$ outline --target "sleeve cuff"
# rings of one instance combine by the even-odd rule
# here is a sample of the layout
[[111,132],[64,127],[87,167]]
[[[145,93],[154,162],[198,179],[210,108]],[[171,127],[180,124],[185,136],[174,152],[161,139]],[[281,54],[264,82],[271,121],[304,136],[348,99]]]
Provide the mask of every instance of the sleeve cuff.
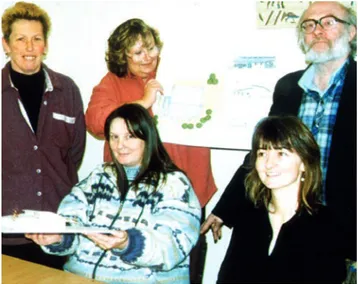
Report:
[[128,238],[128,244],[126,248],[121,250],[122,249],[116,249],[112,250],[112,253],[121,257],[123,261],[130,262],[128,263],[134,262],[141,256],[143,255],[144,249],[145,238],[144,237],[140,230],[134,228],[132,229],[127,230]]
[[60,243],[56,243],[51,245],[45,246],[49,251],[54,253],[63,251],[70,248],[74,240],[75,236],[74,234],[63,234],[62,236],[62,240]]

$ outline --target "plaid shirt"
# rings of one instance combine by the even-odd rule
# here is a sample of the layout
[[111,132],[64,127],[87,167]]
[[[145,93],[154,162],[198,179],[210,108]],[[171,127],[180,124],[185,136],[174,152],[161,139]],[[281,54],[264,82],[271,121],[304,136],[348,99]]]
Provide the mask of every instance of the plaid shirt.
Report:
[[320,147],[321,159],[321,165],[323,181],[323,191],[322,200],[324,204],[326,200],[325,195],[325,184],[328,165],[328,161],[332,137],[333,130],[335,123],[341,95],[349,60],[345,60],[347,61],[332,75],[327,88],[323,92],[314,84],[313,79],[315,71],[315,66],[313,65],[309,67],[298,82],[299,86],[303,89],[304,93],[298,115],[301,119],[311,131]]

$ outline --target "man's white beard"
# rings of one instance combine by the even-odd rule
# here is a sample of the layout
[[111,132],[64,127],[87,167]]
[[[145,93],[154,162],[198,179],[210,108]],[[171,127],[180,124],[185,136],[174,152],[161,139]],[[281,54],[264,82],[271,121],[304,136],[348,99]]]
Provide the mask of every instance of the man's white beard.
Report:
[[313,63],[322,63],[341,58],[347,56],[350,52],[349,40],[349,36],[348,32],[344,32],[340,38],[338,38],[328,50],[323,52],[318,52],[312,49],[313,48],[309,49],[309,46],[303,42],[302,43],[304,50],[308,51],[305,55],[306,62]]

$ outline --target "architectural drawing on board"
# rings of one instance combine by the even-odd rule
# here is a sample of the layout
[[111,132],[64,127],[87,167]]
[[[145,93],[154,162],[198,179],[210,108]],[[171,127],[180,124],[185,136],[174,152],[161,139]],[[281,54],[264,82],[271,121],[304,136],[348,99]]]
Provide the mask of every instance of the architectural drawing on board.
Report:
[[[165,88],[164,95],[158,95],[157,100],[153,107],[154,115],[161,138],[165,142],[198,146],[205,146],[215,148],[238,149],[250,149],[251,137],[255,126],[259,120],[267,115],[272,102],[273,87],[276,81],[275,71],[276,63],[275,57],[269,56],[265,57],[255,56],[251,57],[236,57],[229,68],[219,73],[208,72],[205,79],[193,81],[185,80],[175,81]],[[157,78],[161,82],[164,82],[159,72]]]

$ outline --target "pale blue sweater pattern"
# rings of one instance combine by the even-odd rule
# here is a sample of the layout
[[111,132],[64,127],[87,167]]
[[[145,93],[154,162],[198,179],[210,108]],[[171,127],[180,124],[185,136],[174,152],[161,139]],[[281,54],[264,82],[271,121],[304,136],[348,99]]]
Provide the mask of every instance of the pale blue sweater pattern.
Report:
[[[125,250],[113,249],[107,251],[98,265],[98,261],[104,251],[85,236],[81,234],[65,234],[61,243],[49,246],[42,246],[43,250],[50,254],[70,256],[64,267],[65,270],[91,279],[93,271],[97,263],[95,280],[111,283],[190,283],[189,276],[189,254],[199,238],[201,211],[199,202],[187,177],[180,171],[167,174],[166,182],[161,178],[158,189],[154,192],[154,187],[141,184],[136,192],[131,186],[124,202],[120,202],[120,194],[117,189],[115,172],[103,164],[96,167],[88,177],[77,184],[61,203],[58,210],[59,214],[78,223],[78,225],[108,229],[114,220],[112,230],[128,230],[129,244]],[[130,170],[127,171],[130,176]]]

